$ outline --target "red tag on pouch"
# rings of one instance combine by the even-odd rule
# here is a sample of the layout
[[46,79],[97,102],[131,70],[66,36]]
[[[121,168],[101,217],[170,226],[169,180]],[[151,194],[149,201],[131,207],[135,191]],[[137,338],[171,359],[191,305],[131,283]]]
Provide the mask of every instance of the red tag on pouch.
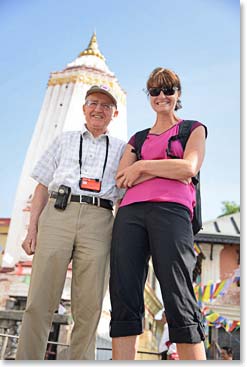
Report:
[[95,192],[100,192],[101,188],[101,181],[98,179],[94,179],[82,177],[79,182],[79,186],[81,190],[83,190]]

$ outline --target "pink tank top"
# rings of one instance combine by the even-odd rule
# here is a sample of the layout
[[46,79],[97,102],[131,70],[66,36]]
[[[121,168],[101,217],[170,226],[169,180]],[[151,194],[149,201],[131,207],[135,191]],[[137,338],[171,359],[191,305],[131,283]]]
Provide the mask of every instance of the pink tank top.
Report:
[[[185,184],[177,180],[156,177],[136,185],[128,189],[125,194],[120,205],[120,207],[132,204],[138,202],[172,202],[181,204],[189,208],[192,218],[193,214],[193,209],[195,205],[195,188],[192,182],[189,184]],[[168,143],[170,137],[178,134],[179,124],[183,123],[183,119],[175,125],[170,128],[170,129],[159,135],[153,134],[148,134],[147,138],[143,144],[141,153],[143,159],[147,160],[170,159],[167,155],[166,150]],[[183,158],[183,149],[179,140],[175,140],[170,147],[173,155]],[[134,141],[135,137],[133,134],[128,143],[134,147]],[[198,122],[198,124],[194,124],[192,130],[200,126],[205,126]]]

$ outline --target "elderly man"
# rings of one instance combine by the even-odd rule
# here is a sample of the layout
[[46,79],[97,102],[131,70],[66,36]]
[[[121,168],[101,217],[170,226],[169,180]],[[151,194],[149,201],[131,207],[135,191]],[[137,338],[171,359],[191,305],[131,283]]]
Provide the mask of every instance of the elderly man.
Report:
[[101,86],[93,86],[87,91],[83,110],[86,122],[81,131],[62,132],[44,153],[36,165],[31,175],[38,183],[32,202],[29,229],[22,246],[28,255],[34,254],[30,287],[22,324],[16,360],[40,360],[44,358],[53,315],[59,304],[69,263],[72,259],[71,308],[74,322],[71,338],[69,360],[90,360],[95,359],[96,332],[101,313],[103,300],[108,283],[109,267],[109,257],[113,220],[113,206],[121,197],[121,191],[115,186],[115,174],[125,146],[124,142],[109,135],[107,128],[111,120],[118,115],[116,98],[111,90]]

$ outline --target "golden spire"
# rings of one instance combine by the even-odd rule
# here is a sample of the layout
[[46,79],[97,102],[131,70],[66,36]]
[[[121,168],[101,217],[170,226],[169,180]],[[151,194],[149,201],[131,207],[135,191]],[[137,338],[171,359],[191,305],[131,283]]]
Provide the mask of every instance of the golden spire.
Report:
[[87,56],[91,55],[96,56],[103,60],[105,60],[104,56],[103,56],[99,50],[97,41],[96,36],[96,32],[94,32],[92,36],[88,46],[87,49],[86,49],[79,54],[79,57],[83,56]]

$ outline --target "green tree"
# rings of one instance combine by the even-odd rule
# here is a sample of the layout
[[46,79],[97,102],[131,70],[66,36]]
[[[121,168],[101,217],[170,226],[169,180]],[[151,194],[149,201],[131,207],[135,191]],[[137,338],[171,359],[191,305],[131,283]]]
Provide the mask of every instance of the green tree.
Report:
[[238,212],[240,212],[240,205],[237,204],[233,201],[223,201],[222,204],[222,214],[218,217],[220,217],[231,214]]

